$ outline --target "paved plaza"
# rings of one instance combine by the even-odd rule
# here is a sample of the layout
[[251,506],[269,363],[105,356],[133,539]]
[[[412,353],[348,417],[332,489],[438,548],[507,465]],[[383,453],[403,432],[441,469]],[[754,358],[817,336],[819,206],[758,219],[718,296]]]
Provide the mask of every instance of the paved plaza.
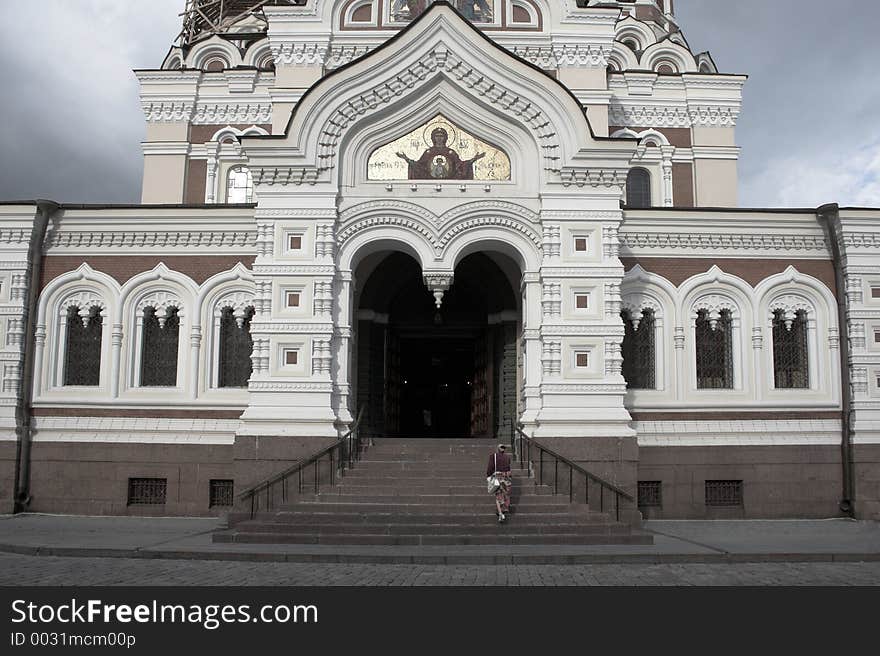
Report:
[[225,586],[276,585],[313,586],[362,585],[523,585],[680,586],[726,585],[749,586],[803,585],[836,586],[880,586],[880,523],[844,520],[805,521],[648,521],[642,528],[654,534],[654,545],[606,545],[551,547],[355,547],[308,545],[216,545],[211,542],[212,531],[223,525],[222,520],[206,518],[73,517],[32,514],[0,517],[0,585],[210,585]]
[[560,565],[402,565],[221,562],[190,560],[147,560],[116,558],[74,558],[27,556],[0,553],[0,585],[49,586],[137,586],[141,585],[276,586],[482,586],[487,585],[520,586],[786,586],[805,585],[828,586],[880,586],[880,562],[858,563],[799,563]]

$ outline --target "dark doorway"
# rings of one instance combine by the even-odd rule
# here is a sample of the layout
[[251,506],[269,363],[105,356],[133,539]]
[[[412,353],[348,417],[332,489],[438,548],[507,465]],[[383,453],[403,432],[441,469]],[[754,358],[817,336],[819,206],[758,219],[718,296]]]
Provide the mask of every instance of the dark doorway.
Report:
[[435,437],[508,437],[516,411],[518,311],[510,279],[519,269],[504,257],[479,253],[464,258],[456,269],[453,284],[444,296],[441,308],[437,309],[433,295],[424,284],[419,264],[406,254],[396,252],[373,257],[357,271],[367,279],[358,292],[357,355],[357,400],[365,409],[365,429],[375,434]]

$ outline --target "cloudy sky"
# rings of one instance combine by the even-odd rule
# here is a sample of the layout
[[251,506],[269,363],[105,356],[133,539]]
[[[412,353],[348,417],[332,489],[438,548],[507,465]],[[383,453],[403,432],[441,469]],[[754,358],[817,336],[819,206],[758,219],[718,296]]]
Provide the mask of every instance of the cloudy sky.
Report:
[[[677,11],[686,37],[695,51],[710,50],[721,71],[750,74],[737,136],[743,151],[740,167],[740,205],[811,207],[829,202],[861,206],[880,206],[880,84],[874,44],[880,19],[880,4],[871,0],[676,0]],[[5,31],[0,49],[0,200],[48,198],[63,202],[126,203],[139,202],[143,121],[133,69],[158,67],[179,30],[183,0],[44,0],[29,2],[0,0],[0,15],[17,29]]]

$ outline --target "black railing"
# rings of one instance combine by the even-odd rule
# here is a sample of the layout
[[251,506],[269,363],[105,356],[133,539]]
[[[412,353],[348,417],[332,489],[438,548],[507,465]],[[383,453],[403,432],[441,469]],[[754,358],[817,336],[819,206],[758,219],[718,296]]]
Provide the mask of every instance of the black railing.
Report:
[[250,515],[252,519],[259,510],[270,511],[278,501],[279,491],[281,504],[286,503],[290,495],[290,479],[297,477],[296,487],[298,494],[302,494],[307,486],[313,486],[314,494],[318,494],[321,482],[321,469],[326,459],[327,480],[332,486],[336,481],[337,477],[342,478],[345,474],[346,469],[351,469],[361,457],[364,446],[360,434],[360,425],[364,410],[362,406],[355,422],[349,431],[342,436],[333,444],[298,462],[289,468],[242,492],[239,496],[241,503],[250,505]]
[[577,501],[574,488],[575,474],[584,479],[583,501],[585,505],[590,506],[590,483],[596,484],[599,489],[599,511],[604,513],[606,492],[614,497],[614,511],[617,521],[620,521],[621,501],[629,502],[634,508],[636,504],[634,497],[616,486],[591,473],[568,458],[559,454],[526,435],[521,429],[515,429],[513,444],[514,457],[519,459],[521,469],[528,466],[535,479],[535,485],[544,485],[545,458],[549,466],[552,460],[554,494],[559,494],[560,486],[559,468],[562,464],[568,471],[568,490],[570,503]]

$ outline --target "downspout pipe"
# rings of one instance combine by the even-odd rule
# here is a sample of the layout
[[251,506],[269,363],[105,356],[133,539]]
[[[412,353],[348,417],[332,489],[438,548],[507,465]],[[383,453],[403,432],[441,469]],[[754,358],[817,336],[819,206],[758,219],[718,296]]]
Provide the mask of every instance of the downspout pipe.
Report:
[[26,297],[24,301],[24,352],[15,414],[17,447],[16,452],[14,496],[14,514],[27,511],[31,500],[30,489],[30,473],[32,430],[32,400],[34,376],[34,355],[35,345],[34,336],[42,270],[43,248],[49,222],[61,206],[51,201],[38,200],[33,224],[26,265]]
[[855,499],[853,443],[853,420],[852,391],[850,369],[850,345],[847,318],[847,305],[848,301],[840,238],[842,231],[838,204],[827,204],[818,208],[817,217],[823,225],[831,251],[837,291],[837,307],[839,331],[839,346],[842,404],[842,427],[841,452],[842,474],[842,497],[839,505],[841,512],[850,517],[855,517]]

